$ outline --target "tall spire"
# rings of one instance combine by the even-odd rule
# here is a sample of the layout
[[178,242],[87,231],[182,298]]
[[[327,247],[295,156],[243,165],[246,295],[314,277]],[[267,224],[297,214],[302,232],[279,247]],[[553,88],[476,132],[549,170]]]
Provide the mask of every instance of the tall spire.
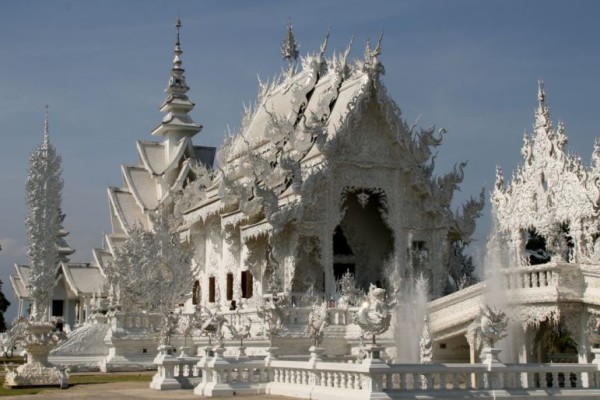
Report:
[[49,145],[49,106],[47,103],[44,108],[45,108],[45,118],[44,125],[43,142],[43,146],[46,150],[47,149]]
[[167,90],[167,93],[174,95],[184,95],[190,88],[186,85],[184,73],[185,71],[182,67],[181,54],[184,52],[181,50],[180,39],[180,29],[182,25],[179,17],[178,16],[175,24],[176,30],[176,41],[174,49],[174,57],[173,59],[171,73]]
[[188,114],[194,107],[194,103],[190,101],[186,94],[189,90],[186,81],[182,64],[181,56],[183,52],[181,48],[180,35],[181,21],[178,16],[175,24],[176,32],[176,39],[173,53],[174,55],[168,85],[165,91],[168,95],[159,109],[166,114],[160,125],[155,128],[152,133],[154,135],[167,135],[177,140],[182,137],[186,136],[191,137],[201,130],[202,126],[194,122]]

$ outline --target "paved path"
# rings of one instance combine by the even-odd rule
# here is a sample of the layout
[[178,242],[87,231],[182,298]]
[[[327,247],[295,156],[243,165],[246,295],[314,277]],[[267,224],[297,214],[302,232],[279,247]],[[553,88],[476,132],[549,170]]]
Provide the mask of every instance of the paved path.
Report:
[[[155,391],[149,388],[149,382],[120,382],[116,383],[90,384],[79,384],[64,390],[45,390],[35,395],[26,395],[1,397],[1,399],[27,400],[64,399],[104,400],[108,399],[115,400],[156,399],[200,399],[190,390]],[[255,400],[268,399],[277,400],[292,399],[288,397],[264,395],[243,395],[245,396],[225,397],[219,399]]]

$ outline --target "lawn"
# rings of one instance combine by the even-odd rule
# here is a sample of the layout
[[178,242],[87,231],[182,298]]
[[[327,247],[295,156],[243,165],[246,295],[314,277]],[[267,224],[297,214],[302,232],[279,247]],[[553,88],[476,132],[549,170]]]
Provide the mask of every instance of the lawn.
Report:
[[[78,385],[121,382],[150,382],[152,378],[153,373],[98,373],[96,374],[83,374],[71,375],[69,378],[69,382],[70,386]],[[44,390],[52,390],[55,388],[49,387],[21,388],[11,389],[0,386],[0,397],[5,396],[10,396],[32,394],[36,394]],[[0,384],[4,384],[4,378],[3,375],[0,379]],[[57,386],[54,390],[59,390]]]

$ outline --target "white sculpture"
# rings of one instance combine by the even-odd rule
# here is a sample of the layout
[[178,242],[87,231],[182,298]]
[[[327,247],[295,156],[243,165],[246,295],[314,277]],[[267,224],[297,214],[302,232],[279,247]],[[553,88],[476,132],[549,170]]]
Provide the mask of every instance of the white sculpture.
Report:
[[213,340],[216,340],[218,346],[222,346],[223,342],[224,334],[223,328],[226,323],[225,318],[221,315],[208,309],[204,309],[204,312],[202,318],[202,323],[200,327],[200,331],[209,338],[209,345],[211,345]]
[[424,316],[424,322],[423,329],[419,343],[420,351],[419,359],[421,364],[428,364],[432,363],[433,359],[433,342],[429,326],[428,316]]
[[317,303],[313,303],[311,311],[309,315],[307,327],[305,333],[312,339],[314,348],[318,348],[322,341],[326,326],[329,324],[328,315],[328,311],[327,302],[323,302],[319,304]]
[[257,312],[258,317],[262,320],[264,332],[268,338],[270,347],[273,347],[273,338],[279,334],[284,330],[285,314],[287,307],[287,298],[284,296],[273,296],[273,297],[258,307]]
[[384,333],[389,329],[392,315],[391,310],[396,306],[396,300],[386,301],[386,289],[378,288],[371,283],[367,298],[358,311],[353,317],[353,321],[360,327],[365,334],[372,335],[372,344],[376,344],[376,336]]
[[481,308],[480,327],[480,331],[483,341],[488,347],[493,348],[498,341],[507,336],[507,331],[508,319],[505,313],[496,307],[484,306],[486,307]]
[[55,283],[55,275],[59,259],[57,243],[60,233],[62,216],[60,211],[61,203],[61,193],[63,185],[61,174],[61,158],[57,153],[49,138],[48,115],[47,110],[42,144],[31,153],[29,160],[29,167],[26,186],[26,198],[28,213],[25,221],[27,230],[28,248],[27,253],[31,268],[30,285],[29,289],[32,302],[32,321],[48,321],[48,306]]
[[587,332],[591,342],[595,345],[600,345],[600,315],[593,314],[589,316],[587,324]]
[[338,281],[339,289],[341,293],[341,297],[338,305],[345,307],[358,305],[360,303],[361,299],[365,297],[364,291],[358,288],[354,275],[350,271],[346,271],[342,276],[342,278]]
[[32,313],[29,321],[20,321],[25,324],[22,345],[27,351],[27,363],[7,372],[5,380],[7,386],[58,385],[62,387],[68,386],[68,377],[65,371],[51,366],[48,361],[48,354],[58,341],[63,339],[62,332],[55,332],[55,326],[48,318],[48,307],[55,283],[56,272],[60,256],[56,240],[60,239],[61,222],[63,217],[60,211],[63,182],[61,178],[61,159],[49,140],[48,113],[46,109],[45,127],[42,143],[30,156],[26,190],[28,212],[26,220],[28,243],[28,256],[31,267],[31,273],[28,287],[32,303]]

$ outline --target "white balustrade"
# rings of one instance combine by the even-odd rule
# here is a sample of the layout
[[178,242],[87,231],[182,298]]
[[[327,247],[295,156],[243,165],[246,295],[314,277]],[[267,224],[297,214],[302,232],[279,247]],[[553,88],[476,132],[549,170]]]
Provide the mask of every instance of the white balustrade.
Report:
[[[472,394],[478,391],[484,393],[489,390],[547,390],[560,391],[566,389],[583,393],[595,390],[600,393],[600,375],[597,364],[554,363],[544,364],[500,364],[496,365],[474,364],[386,364],[382,363],[366,364],[357,364],[319,361],[315,362],[282,360],[241,360],[222,358],[223,362],[210,362],[207,358],[189,357],[181,358],[171,357],[162,365],[158,365],[158,375],[172,377],[180,383],[182,388],[190,388],[202,381],[203,386],[210,383],[228,386],[234,393],[264,393],[291,396],[295,393],[302,397],[307,393],[322,393],[319,398],[338,397],[347,395],[352,399],[352,393],[388,393],[392,398],[395,393],[401,396],[407,396],[424,390],[442,396],[444,391],[450,391],[460,398],[460,391]],[[584,374],[588,379],[581,379]]]

